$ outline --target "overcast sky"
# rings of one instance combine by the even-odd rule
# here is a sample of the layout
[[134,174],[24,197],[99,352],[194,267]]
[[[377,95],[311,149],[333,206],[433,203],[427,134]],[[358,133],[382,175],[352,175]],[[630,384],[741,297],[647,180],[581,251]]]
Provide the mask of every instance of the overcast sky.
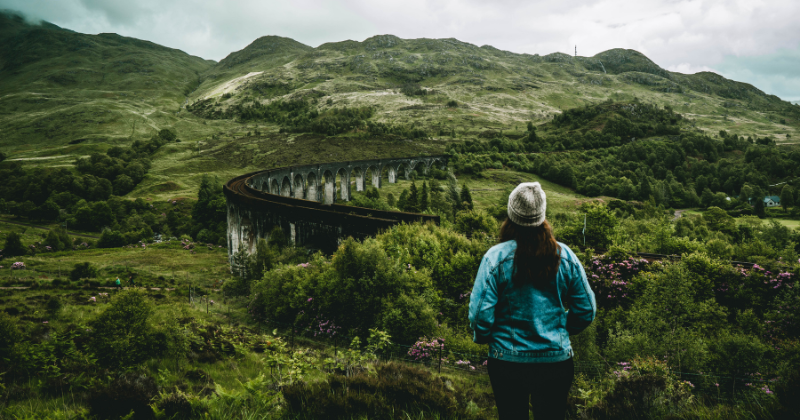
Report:
[[93,34],[107,32],[148,40],[217,61],[264,35],[286,36],[315,47],[323,43],[350,39],[360,41],[377,34],[392,34],[404,38],[455,38],[478,45],[488,45],[518,53],[545,54],[558,51],[572,54],[576,44],[579,55],[590,56],[611,48],[628,48],[638,50],[666,69],[686,73],[710,70],[736,80],[751,83],[762,90],[790,101],[800,101],[800,0],[398,0],[28,0],[0,0],[0,9],[11,9],[80,32]]

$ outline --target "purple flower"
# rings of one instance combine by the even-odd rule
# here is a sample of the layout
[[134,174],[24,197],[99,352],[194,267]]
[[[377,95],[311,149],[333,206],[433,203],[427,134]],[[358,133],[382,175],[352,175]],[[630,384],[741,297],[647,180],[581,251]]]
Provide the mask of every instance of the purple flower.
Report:
[[313,299],[314,298],[309,298],[308,297],[307,302],[311,302]]

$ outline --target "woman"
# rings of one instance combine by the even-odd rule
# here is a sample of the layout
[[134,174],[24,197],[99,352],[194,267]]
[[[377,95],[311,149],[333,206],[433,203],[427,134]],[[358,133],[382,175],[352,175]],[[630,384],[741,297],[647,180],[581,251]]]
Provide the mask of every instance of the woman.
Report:
[[528,409],[531,398],[535,420],[552,419],[563,420],[566,412],[566,400],[574,376],[573,353],[568,336],[581,332],[594,320],[596,309],[594,294],[589,286],[584,269],[575,255],[566,245],[557,242],[545,217],[546,196],[539,182],[519,184],[510,194],[508,202],[508,218],[501,227],[499,244],[487,251],[480,266],[470,299],[469,317],[475,343],[490,345],[488,368],[500,420],[529,419]]

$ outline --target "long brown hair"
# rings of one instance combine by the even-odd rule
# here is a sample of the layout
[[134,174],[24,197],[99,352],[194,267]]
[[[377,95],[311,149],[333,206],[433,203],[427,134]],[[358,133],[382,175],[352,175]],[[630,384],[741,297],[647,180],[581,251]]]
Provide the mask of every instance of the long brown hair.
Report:
[[521,226],[507,218],[501,227],[499,241],[504,242],[515,239],[517,243],[514,259],[514,272],[512,281],[518,284],[530,283],[537,287],[542,287],[548,284],[554,277],[558,268],[561,250],[553,234],[550,224],[545,220],[541,225],[533,227]]

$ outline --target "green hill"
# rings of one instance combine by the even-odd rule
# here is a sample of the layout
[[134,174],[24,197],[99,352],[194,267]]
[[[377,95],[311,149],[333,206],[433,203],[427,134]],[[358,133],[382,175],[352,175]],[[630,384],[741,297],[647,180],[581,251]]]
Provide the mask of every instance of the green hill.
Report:
[[[453,39],[420,39],[406,40],[390,35],[379,35],[361,42],[347,41],[323,44],[317,48],[311,48],[284,38],[266,37],[231,55],[204,74],[202,87],[190,95],[190,102],[203,104],[192,109],[198,116],[234,119],[240,115],[237,106],[311,96],[324,99],[319,107],[370,106],[377,110],[374,120],[385,122],[412,122],[433,132],[459,130],[468,133],[490,128],[511,130],[528,121],[546,122],[565,109],[599,103],[609,99],[620,101],[637,100],[669,106],[693,120],[698,127],[714,133],[724,129],[760,136],[774,135],[780,141],[796,131],[800,108],[747,84],[729,80],[714,73],[682,74],[665,70],[640,53],[632,50],[614,49],[589,57],[574,57],[560,52],[543,56],[511,53],[488,46],[480,47]],[[457,107],[444,106],[450,101],[456,101]]]
[[51,24],[32,25],[25,22],[21,16],[0,12],[0,85],[0,129],[4,134],[0,140],[0,147],[15,149],[60,145],[70,142],[114,142],[134,136],[142,136],[175,123],[173,116],[189,93],[197,86],[200,73],[211,67],[212,63],[177,50],[140,40],[112,34],[86,35],[63,29]]

